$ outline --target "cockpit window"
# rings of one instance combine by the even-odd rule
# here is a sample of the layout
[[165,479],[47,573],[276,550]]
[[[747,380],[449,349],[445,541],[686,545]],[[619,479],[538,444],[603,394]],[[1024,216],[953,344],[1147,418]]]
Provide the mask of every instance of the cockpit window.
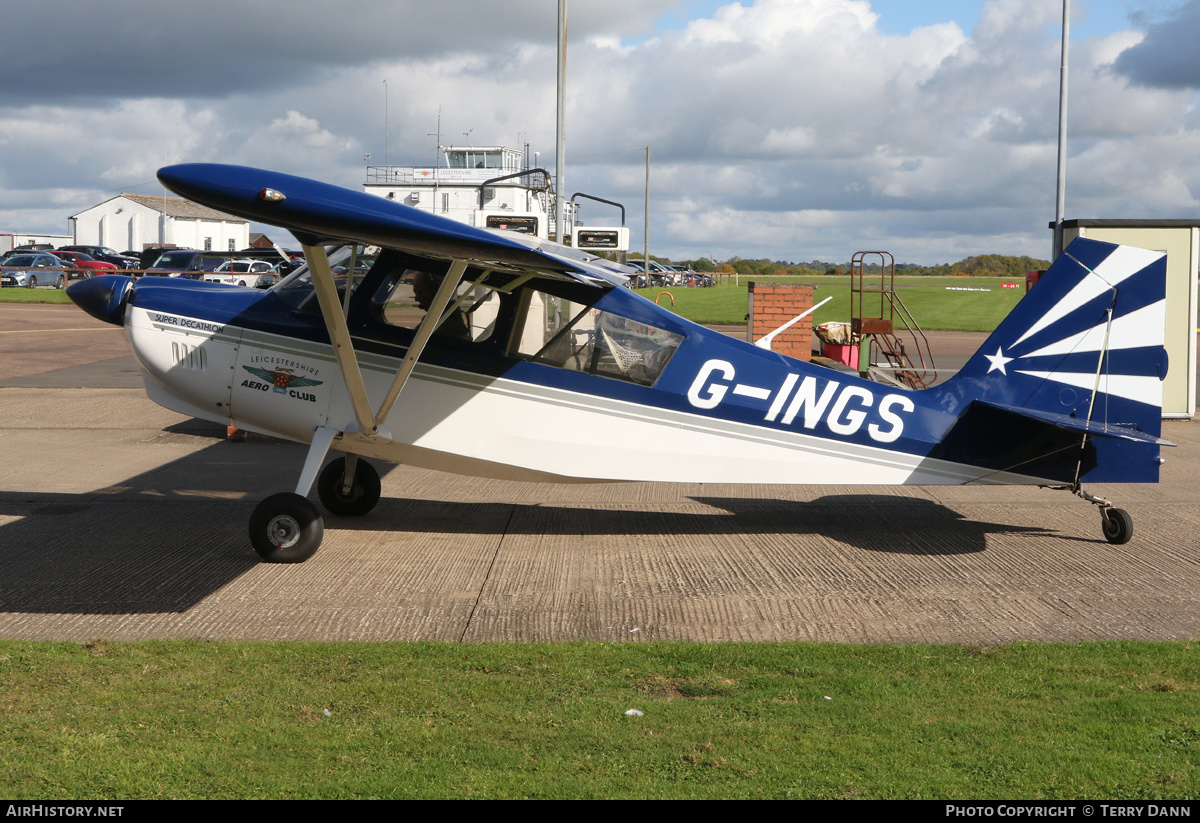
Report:
[[609,312],[572,302],[535,289],[525,289],[512,344],[514,354],[536,362],[561,368],[650,386],[654,384],[683,340],[683,336]]
[[[339,300],[345,302],[347,284],[352,294],[376,260],[377,247],[357,245],[326,246],[333,279],[338,290]],[[307,263],[303,264],[274,287],[275,294],[297,309],[316,313],[320,312]]]
[[[443,273],[419,268],[410,268],[398,263],[384,278],[371,297],[371,314],[379,322],[403,328],[415,329],[423,319],[443,281]],[[440,337],[475,342],[490,340],[495,328],[501,305],[500,295],[478,278],[474,281],[460,283],[450,304],[443,313],[435,332]]]
[[[475,351],[652,387],[684,339],[683,335],[595,307],[606,290],[556,277],[555,272],[527,272],[469,267],[439,319],[431,343],[462,352]],[[351,330],[383,343],[406,344],[425,318],[450,267],[449,262],[423,258],[391,249],[347,245],[326,248],[341,303],[347,307]],[[301,311],[320,313],[309,269],[303,265],[274,287],[274,294]],[[352,295],[364,281],[367,289],[352,302],[345,290],[349,287]]]

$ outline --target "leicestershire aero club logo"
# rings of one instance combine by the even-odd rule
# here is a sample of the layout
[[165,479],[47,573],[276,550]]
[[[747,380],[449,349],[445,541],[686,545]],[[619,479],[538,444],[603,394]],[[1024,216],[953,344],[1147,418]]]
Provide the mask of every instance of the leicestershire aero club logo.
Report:
[[293,374],[290,368],[279,368],[272,371],[250,366],[243,366],[244,369],[263,380],[272,382],[274,392],[284,394],[290,388],[296,388],[320,385],[323,381],[308,378]]

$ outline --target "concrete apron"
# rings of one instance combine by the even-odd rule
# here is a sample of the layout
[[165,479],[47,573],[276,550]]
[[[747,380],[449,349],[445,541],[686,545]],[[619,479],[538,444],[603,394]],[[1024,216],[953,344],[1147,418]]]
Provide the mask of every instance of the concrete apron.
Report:
[[0,637],[79,640],[152,638],[511,641],[612,640],[921,642],[996,643],[1019,640],[1173,639],[1200,636],[1200,490],[1200,426],[1168,421],[1164,435],[1174,442],[1159,485],[1094,487],[1134,515],[1135,538],[1123,547],[1103,542],[1097,510],[1066,493],[1019,487],[821,487],[612,484],[560,486],[473,479],[399,466],[382,468],[384,499],[371,515],[355,519],[326,516],[326,540],[315,558],[297,567],[260,564],[245,534],[252,506],[263,496],[293,487],[305,448],[266,440],[226,443],[223,430],[153,406],[140,389],[0,388],[0,611]]

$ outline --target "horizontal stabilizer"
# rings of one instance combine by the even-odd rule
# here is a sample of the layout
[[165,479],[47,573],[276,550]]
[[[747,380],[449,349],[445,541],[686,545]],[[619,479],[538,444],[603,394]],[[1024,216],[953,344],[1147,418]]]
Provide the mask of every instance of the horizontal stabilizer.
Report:
[[1049,424],[1061,429],[1083,433],[1096,437],[1111,438],[1135,442],[1172,446],[1176,444],[1137,429],[1133,426],[1095,421],[1089,421],[1072,416],[976,399],[972,404],[987,407],[1019,416],[1028,420]]

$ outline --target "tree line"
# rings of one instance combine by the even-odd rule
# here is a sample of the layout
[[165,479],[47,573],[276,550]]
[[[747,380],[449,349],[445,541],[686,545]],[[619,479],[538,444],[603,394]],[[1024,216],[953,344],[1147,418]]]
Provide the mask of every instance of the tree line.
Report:
[[[736,256],[718,264],[706,258],[691,260],[673,260],[669,258],[650,255],[652,260],[671,265],[686,265],[694,271],[708,273],[722,272],[744,276],[758,276],[797,277],[846,274],[850,271],[850,262],[837,263],[820,261],[798,262],[761,259],[745,259]],[[968,257],[954,263],[931,266],[897,262],[894,267],[897,274],[911,275],[948,276],[958,275],[1023,279],[1026,271],[1048,269],[1050,261],[1026,256],[1013,256],[986,254]],[[866,273],[879,273],[880,265],[868,263],[865,267]],[[635,258],[630,257],[628,262],[633,263]]]

